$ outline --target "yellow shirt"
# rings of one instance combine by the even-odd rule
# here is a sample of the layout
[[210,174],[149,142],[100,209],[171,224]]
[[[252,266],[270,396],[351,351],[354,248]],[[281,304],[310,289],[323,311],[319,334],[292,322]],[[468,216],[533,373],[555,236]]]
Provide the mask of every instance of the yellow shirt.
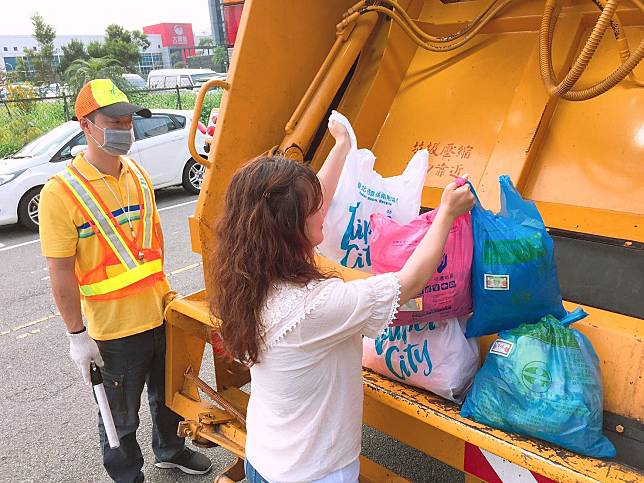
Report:
[[[40,237],[43,256],[54,258],[76,257],[76,267],[81,273],[85,273],[98,265],[102,260],[103,253],[101,244],[91,229],[87,219],[57,181],[49,180],[41,191],[39,206]],[[112,300],[92,300],[81,296],[81,307],[86,321],[89,334],[93,339],[102,340],[116,339],[143,332],[159,326],[163,323],[163,297],[170,290],[166,277],[135,295]],[[137,234],[139,229],[139,217],[137,187],[134,174],[130,173],[126,164],[122,163],[119,179],[101,173],[85,159],[81,153],[71,162],[90,183],[121,225],[126,225],[125,233],[128,238],[131,234],[127,226],[129,217],[122,211],[128,204],[127,194],[129,189],[130,219]],[[154,222],[159,224],[159,217],[154,199]],[[144,173],[148,182],[152,186],[148,174]]]

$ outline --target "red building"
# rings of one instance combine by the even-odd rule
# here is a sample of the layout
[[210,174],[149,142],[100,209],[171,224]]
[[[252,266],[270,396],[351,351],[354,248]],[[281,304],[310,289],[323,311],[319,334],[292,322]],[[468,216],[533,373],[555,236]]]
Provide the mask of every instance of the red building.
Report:
[[163,47],[167,47],[173,50],[181,50],[182,61],[186,61],[187,56],[195,55],[194,47],[195,43],[192,28],[192,24],[188,23],[161,23],[154,25],[143,27],[143,32],[147,34],[157,34],[161,35]]

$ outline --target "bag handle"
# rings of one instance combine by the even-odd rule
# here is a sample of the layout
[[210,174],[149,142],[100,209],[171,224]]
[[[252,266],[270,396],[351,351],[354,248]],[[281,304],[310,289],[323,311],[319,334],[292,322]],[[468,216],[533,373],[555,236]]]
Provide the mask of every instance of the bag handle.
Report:
[[525,225],[532,226],[536,228],[540,228],[544,227],[544,222],[534,202],[524,199],[514,186],[509,176],[503,175],[499,177],[501,202],[501,208],[499,214],[505,217],[512,217],[516,221]]
[[427,170],[429,165],[429,155],[426,149],[416,152],[408,162],[403,172],[400,176],[404,183],[410,183],[412,182],[417,183],[420,179],[424,180],[427,174]]
[[584,311],[582,307],[577,307],[574,311],[567,313],[560,321],[562,325],[567,327],[572,324],[588,316],[588,314]]
[[470,190],[474,197],[475,201],[474,205],[472,208],[473,211],[475,209],[484,210],[483,206],[482,205],[474,187],[470,181],[469,179],[465,181],[469,187]]

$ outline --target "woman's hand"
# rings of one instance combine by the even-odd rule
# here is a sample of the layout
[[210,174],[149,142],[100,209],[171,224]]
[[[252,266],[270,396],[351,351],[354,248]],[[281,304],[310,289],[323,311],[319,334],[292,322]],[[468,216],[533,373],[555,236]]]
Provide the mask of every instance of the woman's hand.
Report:
[[403,304],[420,292],[434,273],[439,262],[443,255],[445,244],[454,221],[457,217],[467,212],[474,205],[474,197],[467,184],[462,184],[464,180],[462,179],[448,184],[444,190],[439,208],[435,218],[429,229],[401,270],[397,273],[400,284],[400,304]]
[[328,124],[328,129],[330,133],[333,137],[335,139],[336,143],[350,145],[350,140],[348,132],[345,126],[338,122],[331,120]]
[[339,179],[346,159],[351,147],[351,142],[348,131],[341,123],[331,120],[328,124],[328,130],[335,140],[335,144],[329,153],[324,163],[317,174],[323,189],[323,207],[325,213],[327,210],[336,190]]
[[[474,206],[474,197],[469,188],[469,185],[465,184],[459,187],[455,181],[446,186],[443,192],[440,204],[440,209],[444,210],[451,218],[455,218],[469,211]],[[462,177],[467,179],[467,174]]]

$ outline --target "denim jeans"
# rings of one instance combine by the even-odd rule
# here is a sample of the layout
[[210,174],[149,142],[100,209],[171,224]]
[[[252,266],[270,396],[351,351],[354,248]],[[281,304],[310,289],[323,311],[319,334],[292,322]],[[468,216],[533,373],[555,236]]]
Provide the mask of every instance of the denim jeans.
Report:
[[248,483],[268,483],[268,481],[261,476],[246,458],[244,465],[246,476]]
[[105,364],[102,370],[105,389],[120,442],[120,448],[110,449],[100,414],[98,418],[99,432],[103,455],[103,464],[109,475],[116,483],[130,483],[142,481],[143,456],[135,435],[139,424],[139,411],[144,384],[146,384],[153,425],[152,432],[152,447],[157,461],[169,461],[184,449],[184,439],[177,436],[178,423],[183,419],[165,405],[165,325],[147,331],[119,339],[104,341],[96,341]]
[[[320,482],[331,483],[349,482],[358,483],[359,479],[360,465],[359,459],[353,460],[353,462],[339,470],[334,471],[321,478],[314,481],[312,483]],[[251,464],[246,458],[244,465],[247,481],[250,483],[269,483]]]

